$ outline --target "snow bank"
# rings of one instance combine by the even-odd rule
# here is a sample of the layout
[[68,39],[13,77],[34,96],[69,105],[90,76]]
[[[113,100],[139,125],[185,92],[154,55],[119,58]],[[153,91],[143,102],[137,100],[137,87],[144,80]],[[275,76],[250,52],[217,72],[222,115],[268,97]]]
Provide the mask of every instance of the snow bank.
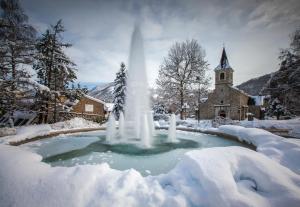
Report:
[[0,143],[5,142],[5,143],[12,142],[16,142],[35,137],[40,136],[48,135],[50,133],[51,129],[50,125],[46,124],[42,125],[32,125],[19,127],[18,126],[16,135],[1,137],[0,142]]
[[54,123],[55,124],[51,124],[51,128],[54,130],[63,130],[72,129],[89,128],[96,128],[101,126],[97,123],[83,119],[83,118],[76,117],[72,119],[67,121]]
[[39,136],[49,135],[52,132],[68,130],[73,129],[94,128],[100,127],[101,126],[97,123],[83,119],[84,118],[77,118],[77,117],[70,120],[62,122],[59,122],[52,124],[32,125],[19,127],[18,126],[16,135],[1,137],[0,139],[0,143],[3,143],[16,142],[32,138]]
[[114,206],[170,206],[174,207],[195,206],[286,206],[298,206],[300,199],[300,176],[283,166],[263,155],[245,148],[237,147],[212,148],[192,151],[186,154],[184,158],[172,171],[164,175],[143,178],[140,173],[134,170],[119,171],[111,169],[107,164],[95,165],[85,165],[73,167],[51,167],[47,164],[40,162],[40,156],[19,148],[0,144],[0,161],[2,165],[0,169],[0,202],[2,206],[51,206]]
[[290,135],[293,136],[300,138],[300,118],[295,118],[297,119],[283,120],[259,120],[255,119],[254,121],[247,121],[245,120],[240,122],[239,125],[249,128],[249,127],[254,128],[266,128],[283,129],[287,129],[291,130]]
[[[210,120],[200,120],[200,122],[197,121],[199,120],[193,119],[187,118],[189,119],[183,120],[178,119],[176,122],[177,126],[177,127],[181,128],[185,128],[202,129],[208,129],[212,128],[212,121]],[[164,120],[154,121],[156,127],[169,127],[169,122]]]
[[229,134],[233,135],[239,138],[240,141],[245,141],[254,145],[257,147],[257,151],[266,155],[270,158],[273,159],[297,173],[300,174],[300,142],[298,142],[275,135],[267,131],[261,129],[253,128],[246,128],[239,126],[225,125],[219,127],[219,131]]

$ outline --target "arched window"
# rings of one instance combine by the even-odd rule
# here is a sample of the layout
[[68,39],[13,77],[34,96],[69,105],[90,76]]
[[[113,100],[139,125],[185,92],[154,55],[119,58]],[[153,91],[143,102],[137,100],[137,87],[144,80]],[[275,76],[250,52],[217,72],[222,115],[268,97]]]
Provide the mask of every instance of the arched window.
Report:
[[220,80],[224,80],[225,78],[225,74],[224,73],[220,73]]

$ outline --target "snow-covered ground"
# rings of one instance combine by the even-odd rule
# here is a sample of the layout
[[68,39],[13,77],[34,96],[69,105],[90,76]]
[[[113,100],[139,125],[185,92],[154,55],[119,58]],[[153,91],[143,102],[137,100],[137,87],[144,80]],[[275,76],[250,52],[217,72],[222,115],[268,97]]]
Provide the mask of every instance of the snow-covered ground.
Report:
[[0,144],[0,206],[143,206],[251,206],[299,206],[300,200],[300,144],[299,140],[283,138],[261,129],[251,128],[245,128],[241,126],[226,125],[213,130],[237,136],[240,140],[257,145],[257,151],[252,150],[241,147],[220,147],[189,151],[175,168],[166,174],[144,177],[134,169],[122,171],[111,169],[108,164],[73,166],[75,167],[53,167],[41,161],[42,157],[23,148]]
[[246,120],[239,122],[239,125],[249,128],[265,128],[284,129],[289,129],[290,131],[290,135],[295,137],[300,138],[300,118],[294,118],[296,119],[284,120],[259,120],[255,119],[254,121],[246,121]]
[[22,126],[17,128],[17,134],[15,135],[8,136],[4,137],[0,137],[0,143],[5,143],[21,141],[27,139],[29,139],[34,137],[47,135],[51,133],[52,132],[60,131],[64,131],[74,129],[95,128],[99,127],[101,126],[97,123],[80,118],[77,117],[70,120],[62,122],[58,122],[53,124],[33,125],[27,126]]

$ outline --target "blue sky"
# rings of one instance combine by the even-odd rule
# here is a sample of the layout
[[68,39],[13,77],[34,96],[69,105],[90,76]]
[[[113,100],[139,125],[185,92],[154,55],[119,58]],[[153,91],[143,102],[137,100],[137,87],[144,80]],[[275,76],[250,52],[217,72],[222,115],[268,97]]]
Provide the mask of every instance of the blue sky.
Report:
[[83,1],[77,0],[22,0],[20,1],[32,24],[41,32],[45,31],[49,24],[54,24],[58,19],[62,19],[66,28],[65,39],[74,45],[67,52],[78,66],[78,79],[82,82],[108,82],[113,80],[122,60],[127,66],[131,32],[132,33],[135,21],[140,22],[145,44],[145,54],[149,83],[151,87],[155,86],[159,66],[171,45],[176,41],[183,41],[187,39],[196,39],[206,52],[206,59],[210,65],[211,71],[209,75],[213,76],[213,68],[217,66],[219,61],[223,44],[225,44],[230,64],[235,69],[234,80],[235,85],[243,82],[251,78],[278,70],[278,56],[280,48],[286,48],[289,43],[289,36],[300,24],[300,0],[288,0],[284,1],[278,0],[213,0],[209,1],[199,0],[164,0],[160,1],[124,0],[112,0],[108,1],[90,0]]

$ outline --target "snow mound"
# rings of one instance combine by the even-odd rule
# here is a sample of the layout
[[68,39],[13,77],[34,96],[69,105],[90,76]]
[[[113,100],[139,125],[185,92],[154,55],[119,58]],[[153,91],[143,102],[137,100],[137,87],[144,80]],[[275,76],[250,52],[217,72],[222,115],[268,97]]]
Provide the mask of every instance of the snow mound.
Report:
[[0,161],[2,165],[0,169],[0,202],[2,206],[46,206],[104,206],[170,206],[174,207],[191,206],[291,206],[298,206],[300,199],[300,176],[283,166],[263,155],[245,148],[237,147],[212,148],[192,151],[186,154],[184,158],[172,171],[165,175],[142,177],[140,173],[134,170],[119,171],[111,169],[108,164],[94,165],[85,165],[73,167],[51,167],[47,164],[40,162],[41,156],[20,148],[0,144]]
[[16,142],[21,141],[27,139],[34,138],[34,137],[47,135],[50,133],[51,129],[50,125],[46,124],[42,124],[44,125],[33,125],[18,127],[17,130],[17,134],[15,135],[7,136],[3,137],[0,139],[0,143],[5,142],[5,143],[12,142]]
[[17,127],[17,133],[14,135],[2,137],[1,136],[0,143],[20,142],[18,141],[20,141],[33,138],[39,136],[49,135],[51,132],[62,131],[60,132],[67,131],[73,129],[93,128],[97,128],[101,126],[97,123],[80,118],[76,117],[72,119],[67,121],[54,123],[54,124],[29,125],[27,126]]
[[284,120],[261,120],[247,121],[245,120],[240,122],[239,124],[242,126],[249,128],[266,128],[283,129],[287,129],[291,130],[289,135],[300,138],[300,118],[294,118],[296,119]]
[[300,177],[288,169],[271,160],[267,157],[261,154],[245,148],[237,147],[226,147],[222,148],[212,148],[188,152],[185,159],[172,171],[169,174],[161,176],[160,182],[169,193],[173,193],[175,197],[184,197],[188,206],[282,206],[286,205],[291,206],[297,206],[299,201],[300,183]]
[[94,122],[83,119],[84,118],[74,117],[76,118],[62,122],[58,122],[50,125],[53,130],[63,130],[72,129],[89,128],[96,128],[100,126],[99,124]]
[[299,161],[300,153],[300,142],[295,141],[292,139],[287,139],[273,134],[269,132],[262,129],[252,128],[246,128],[239,126],[225,125],[219,127],[219,130],[224,133],[233,135],[239,138],[240,141],[244,141],[252,144],[257,147],[256,151],[266,155],[270,158],[278,162],[292,170],[298,174],[300,174],[300,159]]

